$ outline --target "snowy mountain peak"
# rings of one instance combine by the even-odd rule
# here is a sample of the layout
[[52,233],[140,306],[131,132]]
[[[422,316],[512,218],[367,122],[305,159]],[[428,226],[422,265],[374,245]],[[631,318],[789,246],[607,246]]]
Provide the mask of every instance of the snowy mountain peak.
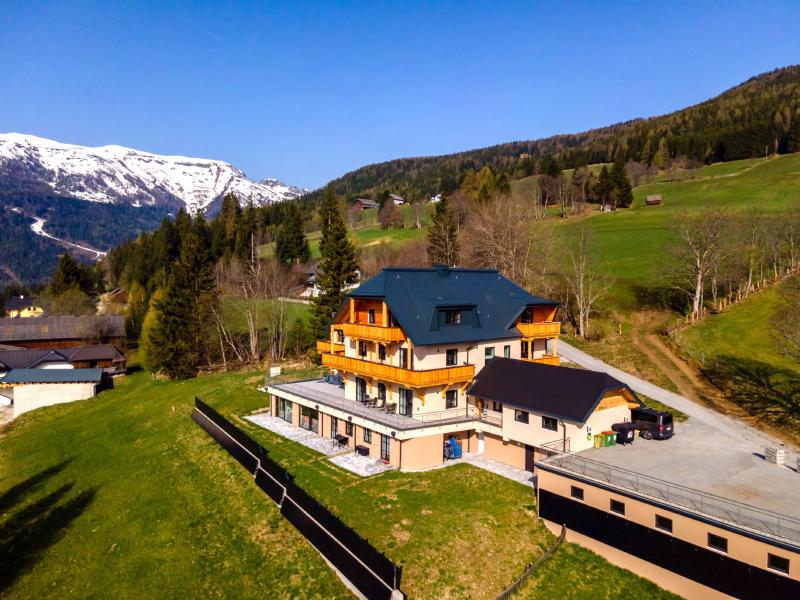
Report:
[[49,193],[88,201],[136,206],[163,206],[176,210],[183,206],[190,212],[208,208],[228,193],[234,193],[242,204],[251,199],[259,206],[299,197],[306,191],[282,183],[276,179],[267,179],[260,183],[248,179],[244,172],[223,161],[177,156],[158,155],[116,145],[89,147],[67,144],[27,134],[9,133],[0,135],[0,189],[7,191]]

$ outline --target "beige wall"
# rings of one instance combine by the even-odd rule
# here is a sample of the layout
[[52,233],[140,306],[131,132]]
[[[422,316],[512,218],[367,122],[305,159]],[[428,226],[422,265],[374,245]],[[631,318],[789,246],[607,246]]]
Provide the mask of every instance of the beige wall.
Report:
[[444,436],[441,434],[402,441],[402,463],[400,466],[402,470],[421,470],[433,468],[443,464],[443,444]]
[[505,441],[500,437],[488,433],[484,433],[484,456],[501,462],[520,469],[525,469],[525,451],[524,444],[514,441]]
[[728,556],[762,569],[767,569],[767,553],[790,558],[790,579],[800,580],[800,553],[791,552],[731,531],[710,525],[688,516],[662,508],[582,482],[576,481],[561,475],[539,469],[538,487],[568,498],[571,497],[571,485],[584,489],[584,503],[597,509],[610,512],[610,500],[615,499],[625,504],[625,518],[644,526],[655,529],[655,518],[657,514],[672,519],[673,523],[672,535],[683,540],[703,548],[707,548],[708,534],[712,533],[728,539]]
[[14,390],[14,417],[34,409],[47,406],[91,398],[96,394],[96,383],[57,383],[55,384],[37,384],[15,385]]
[[[578,451],[593,447],[593,435],[611,429],[611,424],[623,422],[630,419],[630,410],[625,403],[618,406],[597,410],[593,413],[585,424],[558,421],[558,428],[556,432],[542,427],[542,415],[534,412],[529,412],[529,422],[525,424],[515,420],[515,408],[503,404],[502,419],[502,434],[512,440],[533,446],[537,446],[563,439],[566,430],[566,436],[570,441],[570,451]],[[470,404],[476,407],[480,405],[481,401],[475,398],[469,398]],[[492,402],[483,402],[484,407],[492,414]]]

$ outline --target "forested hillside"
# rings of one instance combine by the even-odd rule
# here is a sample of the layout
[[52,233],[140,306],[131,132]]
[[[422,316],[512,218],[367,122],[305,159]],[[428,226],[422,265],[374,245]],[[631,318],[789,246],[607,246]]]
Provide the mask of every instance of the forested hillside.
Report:
[[[575,134],[560,135],[534,141],[517,141],[444,156],[406,158],[365,166],[332,181],[330,185],[336,193],[352,197],[388,189],[412,199],[418,196],[451,191],[457,188],[466,172],[489,166],[515,180],[539,172],[541,159],[546,156],[555,157],[563,169],[589,164],[634,160],[663,169],[669,160],[680,157],[706,164],[762,156],[766,153],[787,153],[800,151],[800,66],[791,66],[757,76],[707,101],[666,115],[636,120]],[[310,201],[319,199],[319,191],[305,197]]]

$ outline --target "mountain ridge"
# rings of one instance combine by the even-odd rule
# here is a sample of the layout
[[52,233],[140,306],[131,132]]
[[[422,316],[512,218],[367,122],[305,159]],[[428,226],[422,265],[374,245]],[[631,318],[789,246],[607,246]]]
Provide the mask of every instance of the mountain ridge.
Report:
[[118,145],[92,147],[69,144],[28,134],[0,133],[0,189],[5,193],[36,193],[67,197],[92,202],[138,206],[163,207],[175,212],[182,207],[192,213],[214,207],[227,193],[234,193],[242,203],[252,200],[258,206],[297,198],[305,191],[270,178],[257,182],[249,179],[243,171],[224,161],[173,155],[161,155]]

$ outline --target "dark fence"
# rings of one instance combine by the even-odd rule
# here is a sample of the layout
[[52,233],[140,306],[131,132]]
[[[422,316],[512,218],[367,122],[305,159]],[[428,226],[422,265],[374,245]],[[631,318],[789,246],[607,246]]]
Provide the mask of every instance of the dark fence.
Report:
[[192,418],[254,476],[256,485],[280,507],[281,512],[338,571],[356,589],[368,599],[403,597],[399,590],[401,567],[391,561],[294,482],[291,474],[269,457],[265,449],[208,405],[196,398]]
[[538,567],[551,556],[554,551],[558,548],[565,538],[566,532],[566,527],[562,526],[562,530],[555,543],[550,547],[534,562],[528,564],[522,574],[512,585],[497,596],[497,600],[507,600],[516,594],[531,574],[535,572]]

